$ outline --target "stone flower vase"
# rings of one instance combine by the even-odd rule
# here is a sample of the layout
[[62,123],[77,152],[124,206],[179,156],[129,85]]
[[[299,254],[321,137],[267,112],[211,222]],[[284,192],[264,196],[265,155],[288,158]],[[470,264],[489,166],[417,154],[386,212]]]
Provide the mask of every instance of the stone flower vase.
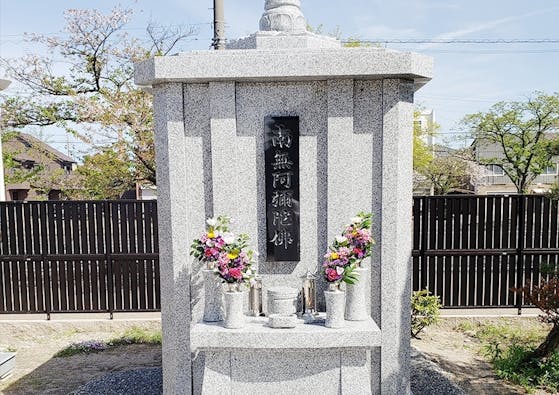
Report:
[[349,321],[365,321],[370,317],[370,313],[368,310],[367,295],[369,287],[370,275],[370,268],[362,267],[357,267],[352,271],[358,276],[358,281],[354,284],[346,284],[346,296],[345,315],[345,319]]
[[203,321],[208,322],[216,322],[223,321],[224,317],[223,304],[223,298],[222,281],[213,269],[203,269],[204,291],[205,299]]
[[245,322],[245,318],[243,310],[245,305],[243,304],[244,298],[244,293],[240,291],[237,284],[228,284],[228,290],[224,294],[225,318],[224,323],[224,327],[230,329],[237,329],[243,327]]
[[339,283],[330,283],[328,290],[324,292],[325,296],[326,304],[326,317],[325,326],[329,328],[342,328],[345,324],[344,317],[345,297],[345,293],[339,289]]

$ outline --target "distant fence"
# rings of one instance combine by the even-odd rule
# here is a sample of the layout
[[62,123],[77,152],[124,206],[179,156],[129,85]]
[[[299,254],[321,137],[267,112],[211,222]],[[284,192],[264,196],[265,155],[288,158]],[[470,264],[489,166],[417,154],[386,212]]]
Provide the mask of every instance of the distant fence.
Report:
[[160,309],[160,293],[157,227],[157,207],[155,201],[49,201],[45,202],[0,202],[0,313],[104,312],[137,311],[156,311]]
[[413,270],[413,290],[428,289],[440,297],[445,308],[514,307],[519,309],[525,305],[522,296],[510,289],[528,284],[536,284],[559,266],[558,200],[553,201],[543,196],[527,195],[506,196],[446,196],[414,197]]

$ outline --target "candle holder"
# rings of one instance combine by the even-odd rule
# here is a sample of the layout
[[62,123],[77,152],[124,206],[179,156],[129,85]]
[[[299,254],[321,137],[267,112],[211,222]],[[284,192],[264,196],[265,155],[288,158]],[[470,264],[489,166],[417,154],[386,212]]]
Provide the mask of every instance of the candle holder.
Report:
[[262,303],[262,279],[257,276],[251,284],[249,294],[249,298],[250,316],[261,316],[263,312]]
[[305,322],[311,322],[315,321],[318,315],[317,309],[316,286],[316,282],[317,276],[308,270],[307,269],[307,273],[302,277],[302,303],[303,307],[302,316]]

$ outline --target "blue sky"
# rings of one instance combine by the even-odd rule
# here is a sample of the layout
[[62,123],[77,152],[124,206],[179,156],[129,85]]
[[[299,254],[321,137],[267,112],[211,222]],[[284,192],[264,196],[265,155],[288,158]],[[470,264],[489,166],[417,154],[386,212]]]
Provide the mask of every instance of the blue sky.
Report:
[[[559,39],[559,2],[551,0],[391,0],[302,0],[303,10],[309,23],[314,26],[322,24],[327,32],[339,27],[343,38],[376,39]],[[459,121],[465,114],[484,110],[497,101],[523,99],[537,89],[550,93],[559,91],[559,43],[533,44],[388,44],[389,48],[421,52],[435,57],[435,78],[417,93],[416,102],[434,110],[437,121],[441,124],[441,136],[455,136]],[[112,1],[56,0],[41,1],[37,0],[0,0],[0,56],[7,58],[37,51],[32,45],[22,42],[23,32],[56,33],[63,28],[63,10],[70,8],[96,8],[107,12],[117,3]],[[131,0],[120,2],[124,6],[138,10],[128,29],[130,34],[141,36],[149,19],[165,24],[198,24],[200,31],[197,40],[184,44],[182,50],[207,49],[211,40],[212,0]],[[227,25],[227,38],[236,38],[256,31],[265,0],[224,0]],[[15,93],[18,87],[12,87],[6,93]]]

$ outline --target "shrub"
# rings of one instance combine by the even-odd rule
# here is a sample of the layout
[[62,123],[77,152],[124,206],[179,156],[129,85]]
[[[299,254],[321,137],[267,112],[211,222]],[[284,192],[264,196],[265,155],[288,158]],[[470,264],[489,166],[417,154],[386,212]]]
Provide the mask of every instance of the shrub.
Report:
[[412,311],[411,324],[411,334],[413,338],[418,338],[419,333],[428,326],[439,322],[441,304],[438,296],[432,295],[431,296],[428,290],[413,291],[411,302]]

